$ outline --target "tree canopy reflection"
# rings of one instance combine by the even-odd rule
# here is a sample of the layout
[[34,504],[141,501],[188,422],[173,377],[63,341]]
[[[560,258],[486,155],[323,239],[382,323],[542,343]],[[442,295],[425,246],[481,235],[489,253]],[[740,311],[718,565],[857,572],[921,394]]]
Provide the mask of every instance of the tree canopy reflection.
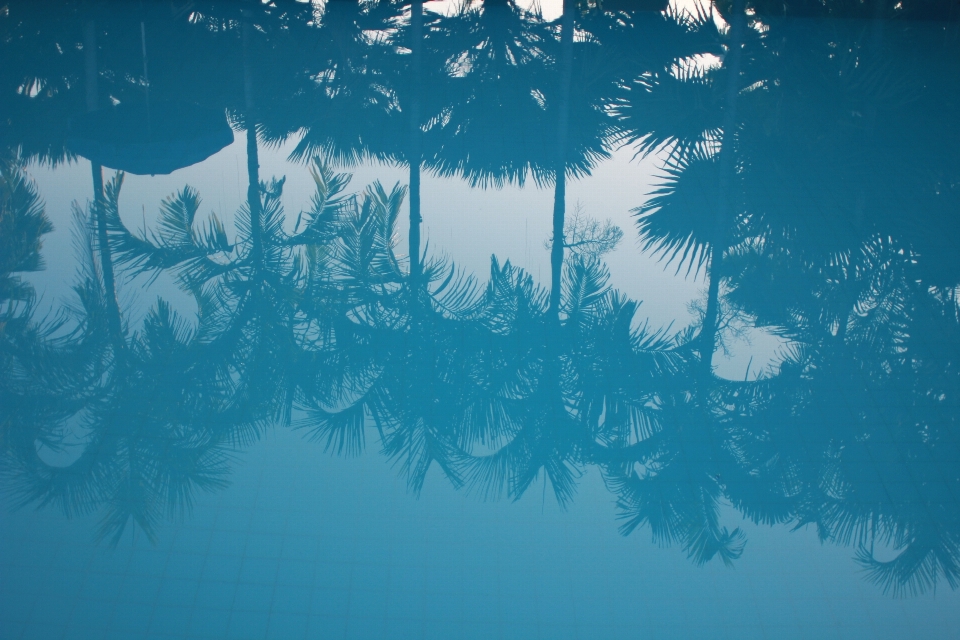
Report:
[[[481,497],[517,499],[543,481],[562,506],[573,500],[582,474],[598,470],[616,501],[623,534],[647,530],[658,543],[676,544],[692,561],[733,563],[747,550],[747,534],[724,519],[728,504],[754,524],[815,528],[823,541],[848,546],[870,580],[890,593],[909,594],[960,581],[960,512],[956,503],[960,364],[959,272],[953,252],[960,166],[955,150],[957,29],[953,24],[922,22],[915,3],[877,4],[884,21],[837,2],[842,21],[795,18],[820,11],[808,3],[725,2],[696,14],[624,8],[613,2],[566,3],[553,23],[508,1],[465,4],[449,16],[425,10],[422,2],[329,2],[324,3],[196,4],[188,13],[74,4],[54,19],[12,2],[0,20],[11,61],[0,73],[4,158],[0,173],[0,421],[4,484],[19,505],[55,505],[68,515],[97,512],[102,537],[115,543],[131,526],[153,537],[165,518],[184,514],[197,493],[226,486],[231,455],[273,427],[293,427],[334,455],[360,454],[374,438],[417,493],[432,472]],[[205,185],[185,186],[162,202],[153,228],[131,231],[121,209],[122,174],[94,175],[94,199],[76,210],[78,268],[73,302],[49,318],[36,315],[36,295],[20,274],[42,268],[41,237],[52,229],[26,163],[73,161],[67,141],[68,119],[93,104],[143,100],[148,41],[151,95],[219,108],[247,138],[249,189],[232,233],[217,216],[198,220]],[[479,188],[531,180],[554,188],[551,282],[542,284],[501,256],[481,278],[419,247],[421,172],[460,178]],[[661,181],[636,210],[641,244],[680,274],[704,273],[710,284],[699,322],[685,329],[651,327],[638,303],[612,288],[602,255],[621,239],[622,230],[567,211],[565,183],[583,177],[620,145],[660,161]],[[723,339],[725,312],[785,339],[783,360],[755,380],[731,381],[714,374],[714,351]],[[284,180],[260,177],[257,149],[290,138],[315,191],[301,212],[283,211]],[[136,329],[117,295],[131,274],[171,274],[195,306],[189,314],[159,300]],[[408,185],[356,185],[334,167],[367,159],[401,164],[409,170]],[[405,210],[411,221],[410,254],[398,255],[397,224]]]

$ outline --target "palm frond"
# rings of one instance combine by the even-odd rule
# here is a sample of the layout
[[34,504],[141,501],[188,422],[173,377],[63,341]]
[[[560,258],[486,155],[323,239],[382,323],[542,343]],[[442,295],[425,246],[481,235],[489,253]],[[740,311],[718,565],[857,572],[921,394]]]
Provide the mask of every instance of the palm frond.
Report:
[[35,271],[45,268],[41,253],[42,244],[41,236],[52,231],[53,227],[46,214],[44,205],[38,193],[36,185],[25,175],[22,164],[18,159],[0,159],[0,300],[24,300],[30,297],[33,289],[12,273]]
[[401,418],[384,438],[384,453],[398,464],[402,473],[406,478],[409,489],[418,495],[423,487],[430,469],[435,463],[451,483],[458,488],[463,485],[461,469],[463,454],[455,445],[422,420],[415,419],[406,421]]
[[723,205],[720,196],[720,166],[717,158],[697,154],[690,158],[683,159],[666,167],[663,181],[644,205],[633,210],[643,243],[644,250],[655,250],[667,264],[677,262],[677,274],[686,265],[688,275],[692,272],[698,273],[708,259],[710,246],[716,239],[720,224],[730,224],[728,220],[718,219]]
[[[189,186],[163,200],[160,206],[157,233],[152,233],[145,229],[138,234],[131,232],[122,221],[119,209],[119,197],[124,175],[118,172],[105,186],[102,205],[114,258],[119,265],[129,265],[138,272],[158,271],[176,268],[193,278],[198,277],[194,272],[203,270],[203,265],[212,256],[231,253],[233,249],[222,223],[218,217],[211,213],[208,219],[197,228],[195,221],[201,202],[198,192]],[[216,272],[219,265],[212,263],[206,266]]]
[[908,596],[916,596],[934,588],[942,577],[952,589],[960,588],[960,546],[953,540],[934,541],[930,540],[912,540],[902,548],[894,559],[887,561],[878,561],[866,546],[859,546],[855,558],[866,574],[868,580],[880,587],[883,592],[899,597]]
[[606,266],[594,257],[575,255],[566,264],[562,287],[562,297],[561,312],[567,317],[567,322],[575,324],[595,319],[603,300],[610,290],[609,283],[609,271]]
[[429,290],[430,300],[435,309],[449,318],[468,319],[479,313],[482,293],[474,276],[466,273],[441,258],[432,258],[423,267],[423,277],[430,283]]
[[343,209],[351,204],[351,199],[342,193],[352,178],[351,174],[336,173],[318,156],[313,159],[310,174],[315,184],[315,191],[311,198],[311,209],[301,212],[294,229],[294,237],[289,241],[293,243],[314,242],[323,241],[333,232],[340,213]]
[[305,416],[294,423],[294,429],[307,429],[309,440],[324,441],[324,451],[339,455],[353,456],[361,454],[365,447],[366,407],[362,401],[339,411],[333,412],[326,411],[318,407],[305,408]]

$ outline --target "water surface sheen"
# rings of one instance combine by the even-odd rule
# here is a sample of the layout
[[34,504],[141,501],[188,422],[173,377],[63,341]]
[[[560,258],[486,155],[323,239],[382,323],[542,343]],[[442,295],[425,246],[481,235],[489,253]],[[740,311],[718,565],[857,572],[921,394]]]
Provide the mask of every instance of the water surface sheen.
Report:
[[0,638],[948,638],[960,630],[960,117],[960,6],[953,0],[725,0],[714,3],[605,0],[430,2],[391,0],[87,2],[9,0],[0,14]]

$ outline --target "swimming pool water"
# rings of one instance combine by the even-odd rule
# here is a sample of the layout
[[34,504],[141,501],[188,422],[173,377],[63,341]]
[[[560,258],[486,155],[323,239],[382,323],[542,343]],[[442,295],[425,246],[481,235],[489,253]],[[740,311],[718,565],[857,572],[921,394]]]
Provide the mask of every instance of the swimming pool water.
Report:
[[467,3],[397,1],[8,3],[0,14],[0,638],[820,638],[953,637],[960,622],[960,264],[955,249],[960,231],[960,12],[955,2],[664,2],[486,0]]

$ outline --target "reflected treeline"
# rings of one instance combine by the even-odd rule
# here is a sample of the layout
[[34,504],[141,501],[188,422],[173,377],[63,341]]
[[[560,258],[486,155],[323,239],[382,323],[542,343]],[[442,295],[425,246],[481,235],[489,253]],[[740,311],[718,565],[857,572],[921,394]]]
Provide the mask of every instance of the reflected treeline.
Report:
[[[19,504],[55,505],[68,514],[99,513],[102,537],[117,542],[132,524],[152,537],[164,518],[182,514],[198,491],[224,487],[231,455],[273,426],[294,427],[336,455],[360,454],[372,436],[417,492],[430,472],[482,497],[518,499],[539,481],[567,505],[584,473],[596,468],[615,497],[624,534],[646,528],[657,543],[679,545],[692,561],[734,563],[748,543],[729,506],[755,524],[816,528],[823,541],[849,546],[869,579],[896,595],[960,584],[960,430],[960,325],[955,214],[960,208],[957,23],[933,22],[927,2],[724,2],[684,12],[662,3],[566,2],[554,22],[507,0],[466,3],[447,16],[424,9],[422,2],[276,2],[268,3],[63,4],[52,16],[32,3],[9,2],[0,18],[6,64],[0,72],[0,139],[6,154],[0,178],[0,421],[4,482]],[[246,135],[249,189],[232,231],[216,216],[198,220],[202,192],[188,185],[162,202],[153,228],[130,230],[121,209],[122,171],[105,181],[94,156],[93,199],[75,211],[79,263],[74,302],[49,318],[37,317],[35,294],[19,274],[41,268],[41,237],[52,229],[25,165],[75,160],[69,141],[78,115],[95,111],[108,121],[117,105],[135,105],[151,127],[174,102],[221,112]],[[497,256],[482,279],[428,253],[420,244],[421,173],[462,178],[478,188],[531,181],[554,189],[550,282],[544,284]],[[611,288],[602,256],[621,240],[622,230],[567,212],[565,188],[623,145],[660,162],[660,182],[636,211],[642,245],[678,272],[706,274],[707,290],[697,324],[682,331],[648,327],[637,303]],[[779,363],[754,381],[718,378],[712,362],[732,319],[781,336],[787,345]],[[283,179],[261,180],[259,147],[291,138],[316,188],[310,205],[295,214],[282,208]],[[117,291],[133,276],[174,277],[196,309],[185,315],[160,299],[135,329]],[[371,159],[408,168],[408,185],[350,187],[350,176],[331,167]],[[408,255],[398,255],[397,224],[409,216]]]

